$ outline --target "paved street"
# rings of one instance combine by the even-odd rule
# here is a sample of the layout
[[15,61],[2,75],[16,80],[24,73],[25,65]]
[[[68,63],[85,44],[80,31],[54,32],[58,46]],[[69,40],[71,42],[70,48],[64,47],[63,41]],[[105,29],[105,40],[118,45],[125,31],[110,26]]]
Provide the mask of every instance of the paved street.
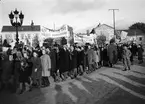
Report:
[[35,89],[31,92],[26,92],[22,95],[10,94],[7,92],[1,92],[0,95],[0,104],[145,104],[145,65],[132,65],[131,69],[133,70],[129,71],[122,71],[123,66],[120,63],[113,68],[108,68],[104,67],[96,71],[91,74],[83,76],[73,80],[69,79],[67,81],[59,83],[52,83],[50,87],[46,88],[39,89]]

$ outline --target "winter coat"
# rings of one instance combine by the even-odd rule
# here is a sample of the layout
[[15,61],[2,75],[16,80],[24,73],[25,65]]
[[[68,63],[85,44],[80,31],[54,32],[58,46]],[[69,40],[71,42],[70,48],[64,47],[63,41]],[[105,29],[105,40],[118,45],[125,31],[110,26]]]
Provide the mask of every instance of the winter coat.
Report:
[[102,51],[103,61],[108,61],[109,59],[107,53],[107,49],[105,49]]
[[94,50],[93,49],[89,49],[87,52],[88,58],[88,64],[93,64],[94,62],[93,58],[94,59],[93,57],[95,57],[94,54]]
[[130,58],[132,53],[131,52],[128,48],[127,50],[123,50],[122,56],[123,60],[123,63],[125,67],[126,68],[131,65]]
[[141,47],[139,48],[138,49],[138,60],[143,60],[143,53],[144,51],[142,47]]
[[110,63],[113,63],[111,64],[115,63],[115,62],[117,58],[117,48],[115,44],[110,44],[109,46],[108,44],[107,53],[107,54],[109,58]]
[[70,53],[70,70],[74,70],[72,69],[77,68],[77,51],[75,49],[74,51]]
[[41,61],[42,71],[42,76],[50,76],[51,63],[50,56],[46,54],[45,54],[40,57]]
[[97,63],[99,62],[99,51],[94,51],[93,54],[94,57],[93,58],[94,62]]
[[4,56],[4,61],[3,59],[1,64],[2,66],[1,65],[2,71],[2,76],[1,77],[4,82],[8,82],[8,81],[10,78],[12,74],[12,67],[13,69],[12,65],[13,67],[13,62],[11,60],[10,62],[7,55],[5,58]]
[[70,54],[68,50],[60,49],[59,56],[59,69],[61,70],[58,70],[62,73],[68,71],[70,67],[69,66],[70,62],[69,64],[70,60]]
[[[29,67],[27,66],[21,66],[19,70],[19,82],[23,83],[28,82],[29,82],[29,73],[28,75]],[[28,64],[27,63],[27,65],[28,65]]]
[[[41,78],[42,74],[41,61],[42,60],[38,57],[32,57],[31,60],[33,64],[32,69],[32,78],[37,79]],[[35,73],[35,69],[37,68],[37,71]]]
[[55,50],[51,50],[50,54],[48,55],[50,55],[51,63],[51,69],[52,71],[56,71],[56,69],[57,65],[56,67],[57,61],[57,54]]

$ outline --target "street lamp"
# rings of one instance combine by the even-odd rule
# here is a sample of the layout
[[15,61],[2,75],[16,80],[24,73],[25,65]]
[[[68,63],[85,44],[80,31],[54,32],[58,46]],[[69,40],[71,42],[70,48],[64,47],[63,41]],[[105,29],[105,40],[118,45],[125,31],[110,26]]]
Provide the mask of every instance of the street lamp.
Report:
[[[22,26],[23,21],[24,17],[23,13],[22,15],[22,10],[19,14],[19,10],[18,12],[16,8],[15,11],[11,11],[11,13],[9,15],[10,20],[12,27],[13,25],[16,29],[16,45],[20,44],[19,43],[18,32],[18,27]],[[19,19],[19,20],[18,21],[18,19]]]

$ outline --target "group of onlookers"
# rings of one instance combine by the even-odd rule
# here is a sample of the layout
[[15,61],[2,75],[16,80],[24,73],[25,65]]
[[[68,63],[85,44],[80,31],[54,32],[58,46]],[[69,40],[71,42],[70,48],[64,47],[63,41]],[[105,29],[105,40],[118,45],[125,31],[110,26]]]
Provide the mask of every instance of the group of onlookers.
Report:
[[129,45],[122,45],[124,44],[117,45],[113,42],[115,41],[110,41],[110,44],[107,44],[102,47],[98,47],[97,45],[93,45],[87,44],[84,46],[78,46],[78,44],[72,45],[69,47],[65,44],[61,46],[55,44],[51,47],[47,46],[33,48],[28,46],[16,47],[12,48],[14,49],[9,48],[6,52],[4,52],[1,58],[2,73],[0,78],[5,88],[9,87],[9,82],[12,82],[13,84],[10,88],[15,90],[19,89],[19,93],[21,94],[24,90],[29,91],[30,91],[35,87],[46,87],[50,85],[50,76],[52,76],[55,82],[58,82],[66,80],[69,76],[72,79],[76,78],[78,75],[80,76],[84,74],[85,72],[88,74],[103,66],[107,66],[111,67],[119,61],[123,60],[123,63],[125,67],[124,70],[130,70],[130,64],[131,66],[130,60],[133,64],[133,60],[134,56],[138,55],[139,63],[143,63],[143,49],[141,45],[136,46],[135,44]]

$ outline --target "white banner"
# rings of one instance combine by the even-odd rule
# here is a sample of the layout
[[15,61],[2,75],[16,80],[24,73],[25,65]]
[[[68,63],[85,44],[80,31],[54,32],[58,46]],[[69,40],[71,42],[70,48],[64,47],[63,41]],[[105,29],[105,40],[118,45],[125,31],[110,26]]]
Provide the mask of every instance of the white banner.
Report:
[[122,40],[127,38],[127,34],[129,33],[122,31],[121,34],[121,40]]
[[64,27],[62,27],[58,30],[51,30],[44,27],[41,29],[41,32],[42,36],[46,37],[47,38],[55,38],[64,37],[68,37],[69,36],[69,32],[67,31],[66,27],[62,26]]
[[80,36],[74,35],[74,42],[77,43],[89,43],[93,44],[94,42],[94,38],[91,36]]

